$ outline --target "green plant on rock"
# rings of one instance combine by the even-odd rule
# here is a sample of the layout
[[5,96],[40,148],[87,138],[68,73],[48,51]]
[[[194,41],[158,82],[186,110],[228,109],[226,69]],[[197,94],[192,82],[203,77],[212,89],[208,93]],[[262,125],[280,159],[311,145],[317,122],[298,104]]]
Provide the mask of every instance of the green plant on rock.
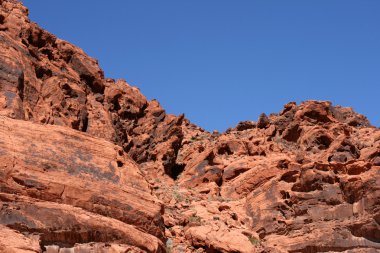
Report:
[[189,223],[201,223],[202,220],[201,217],[198,216],[194,214],[195,215],[190,216],[188,220],[189,220]]
[[248,238],[252,245],[259,245],[260,244],[260,240],[257,238],[253,236],[249,236]]
[[182,194],[175,190],[173,192],[173,196],[176,201],[179,202],[183,201],[184,197]]
[[216,199],[217,201],[222,202],[230,202],[231,200],[232,199],[221,197],[223,196],[217,196]]

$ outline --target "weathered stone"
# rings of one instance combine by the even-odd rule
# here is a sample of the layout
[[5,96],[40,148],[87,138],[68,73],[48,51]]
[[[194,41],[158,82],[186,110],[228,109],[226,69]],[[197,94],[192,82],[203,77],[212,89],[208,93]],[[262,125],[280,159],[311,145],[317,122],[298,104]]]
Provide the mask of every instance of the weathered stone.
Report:
[[279,114],[261,115],[258,122],[244,121],[224,133],[210,133],[191,123],[183,116],[168,115],[156,100],[148,101],[139,89],[122,80],[106,79],[96,60],[88,56],[79,48],[58,38],[28,20],[28,10],[15,0],[1,0],[0,6],[0,252],[103,252],[163,252],[166,241],[166,251],[176,253],[207,252],[377,252],[380,248],[380,175],[380,130],[371,126],[367,119],[351,109],[333,105],[327,101],[305,101],[298,105],[294,102],[287,103]]

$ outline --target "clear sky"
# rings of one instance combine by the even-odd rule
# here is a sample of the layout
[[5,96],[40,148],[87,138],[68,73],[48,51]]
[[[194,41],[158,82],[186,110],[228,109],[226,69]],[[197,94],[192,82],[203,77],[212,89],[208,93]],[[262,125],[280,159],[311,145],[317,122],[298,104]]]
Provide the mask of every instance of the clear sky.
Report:
[[380,126],[380,0],[213,0],[104,0],[23,0],[24,4],[29,8],[31,19],[59,37],[80,47],[87,53],[98,60],[107,77],[126,79],[131,85],[138,86],[148,99],[158,99],[167,112],[177,114],[183,113],[193,122],[208,130],[224,130],[243,120],[256,120],[261,112],[279,112],[288,101],[319,100],[330,100],[336,105],[351,106],[358,112],[367,116],[373,125]]

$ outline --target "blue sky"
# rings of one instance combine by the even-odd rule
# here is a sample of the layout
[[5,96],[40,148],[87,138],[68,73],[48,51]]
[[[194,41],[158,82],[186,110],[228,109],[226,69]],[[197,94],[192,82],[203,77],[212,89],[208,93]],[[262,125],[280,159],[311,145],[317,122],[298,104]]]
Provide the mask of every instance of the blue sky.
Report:
[[67,0],[63,1],[41,0],[23,0],[24,4],[29,8],[31,19],[59,37],[80,47],[88,54],[98,60],[107,77],[126,79],[131,85],[138,86],[148,99],[157,98],[168,113],[183,114],[193,122],[208,130],[224,130],[243,120],[256,120],[261,112],[279,112],[288,101],[329,100],[336,105],[349,106],[368,117],[373,125],[380,126],[380,0],[287,0],[194,0],[190,1],[172,0],[151,1],[145,0]]

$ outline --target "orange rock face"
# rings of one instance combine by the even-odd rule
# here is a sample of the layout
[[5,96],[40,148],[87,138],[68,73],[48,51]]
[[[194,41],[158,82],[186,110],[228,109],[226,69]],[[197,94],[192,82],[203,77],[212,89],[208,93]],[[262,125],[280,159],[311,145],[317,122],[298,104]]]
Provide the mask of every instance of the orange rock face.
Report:
[[2,138],[0,145],[0,155],[1,169],[0,178],[1,188],[0,199],[2,203],[0,214],[0,220],[1,224],[20,232],[33,232],[29,237],[38,238],[43,249],[50,245],[67,246],[73,246],[77,243],[100,242],[117,242],[123,244],[135,246],[149,252],[158,252],[162,251],[163,225],[161,213],[161,205],[158,199],[151,195],[149,185],[142,175],[137,166],[129,157],[124,154],[120,147],[101,139],[97,139],[77,131],[57,126],[44,126],[28,122],[2,117],[0,133]]
[[121,80],[106,79],[96,60],[89,57],[80,49],[56,37],[29,21],[27,9],[16,0],[0,0],[0,244],[0,252],[103,252],[242,252],[380,252],[380,130],[370,125],[366,118],[347,108],[339,107],[323,101],[309,101],[299,104],[289,102],[279,114],[261,115],[257,122],[245,121],[223,133],[210,133],[192,124],[183,116],[168,115],[156,100],[148,101],[138,89]]

